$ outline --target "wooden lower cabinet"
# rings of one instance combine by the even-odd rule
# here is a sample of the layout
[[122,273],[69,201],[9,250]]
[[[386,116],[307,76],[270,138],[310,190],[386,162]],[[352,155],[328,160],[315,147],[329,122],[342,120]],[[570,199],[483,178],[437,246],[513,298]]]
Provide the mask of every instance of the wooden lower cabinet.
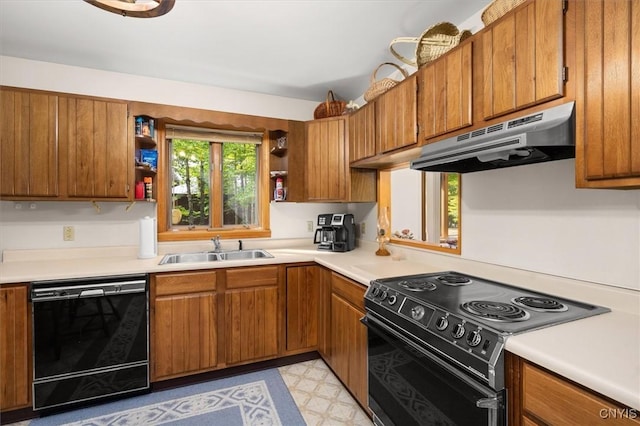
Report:
[[151,280],[151,380],[161,380],[214,369],[218,364],[217,347],[218,334],[217,329],[217,301],[216,284],[217,272],[184,272],[154,275]]
[[31,375],[29,343],[29,326],[28,289],[27,284],[0,286],[0,411],[28,407],[31,402]]
[[224,297],[225,338],[225,360],[227,364],[238,364],[276,357],[279,353],[280,348],[281,312],[280,304],[281,282],[278,266],[265,266],[229,269],[226,272],[226,291]]
[[629,408],[585,388],[515,355],[507,353],[506,364],[508,388],[509,420],[509,425],[591,425],[595,424],[640,425],[640,410]]
[[359,321],[364,315],[364,299],[365,287],[336,273],[332,273],[331,284],[331,312],[330,321],[331,333],[329,363],[335,373],[351,392],[360,404],[364,407],[368,407],[367,354],[367,334],[366,327]]

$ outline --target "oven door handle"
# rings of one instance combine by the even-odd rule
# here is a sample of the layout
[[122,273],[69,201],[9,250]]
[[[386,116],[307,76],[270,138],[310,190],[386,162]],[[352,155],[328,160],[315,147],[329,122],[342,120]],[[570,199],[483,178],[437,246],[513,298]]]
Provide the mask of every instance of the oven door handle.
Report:
[[96,297],[100,297],[105,296],[105,292],[103,288],[95,288],[97,289],[92,289],[82,290],[79,295],[78,297],[81,298]]
[[[501,407],[501,397],[492,389],[482,385],[439,358],[435,355],[430,353],[394,329],[367,313],[367,314],[359,320],[367,327],[374,329],[378,328],[381,332],[386,333],[400,340],[405,344],[413,348],[449,373],[453,375],[467,385],[474,388],[483,394],[487,397],[479,399],[476,403],[479,408],[495,409]],[[495,406],[493,406],[494,403],[490,400],[495,400]]]
[[490,397],[488,398],[482,398],[476,401],[476,407],[484,409],[496,409],[500,408],[501,404],[500,398],[496,397]]

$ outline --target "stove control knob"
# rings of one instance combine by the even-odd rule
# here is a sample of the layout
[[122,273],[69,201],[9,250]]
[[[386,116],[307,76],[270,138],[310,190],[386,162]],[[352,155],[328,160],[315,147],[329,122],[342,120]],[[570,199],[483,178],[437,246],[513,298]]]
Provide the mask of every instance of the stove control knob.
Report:
[[467,338],[467,342],[470,347],[475,347],[479,345],[482,340],[481,333],[480,335],[480,330],[473,330],[468,334]]
[[380,296],[380,299],[383,301],[387,298],[388,294],[386,290],[384,292],[383,290]]
[[456,325],[453,330],[452,335],[454,338],[458,339],[465,335],[466,330],[465,329],[463,324],[461,323],[460,323]]
[[414,320],[418,321],[422,319],[425,315],[425,311],[424,307],[420,306],[414,306],[411,310],[411,316]]
[[446,316],[442,316],[436,320],[436,326],[437,330],[443,331],[444,330],[448,327],[449,323],[448,319]]
[[374,298],[378,296],[380,292],[380,288],[376,287],[374,287],[371,292]]
[[394,305],[395,304],[397,300],[397,296],[396,295],[392,295],[388,297],[388,302],[390,305]]

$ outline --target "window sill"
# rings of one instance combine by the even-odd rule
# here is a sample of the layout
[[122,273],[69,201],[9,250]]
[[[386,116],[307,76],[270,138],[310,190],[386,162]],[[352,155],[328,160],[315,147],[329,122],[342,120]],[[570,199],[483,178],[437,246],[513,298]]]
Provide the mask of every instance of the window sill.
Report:
[[222,239],[261,238],[266,238],[271,237],[271,231],[263,229],[242,229],[220,230],[211,230],[195,229],[193,230],[167,231],[158,233],[158,241],[162,242],[173,241],[207,240],[218,236]]

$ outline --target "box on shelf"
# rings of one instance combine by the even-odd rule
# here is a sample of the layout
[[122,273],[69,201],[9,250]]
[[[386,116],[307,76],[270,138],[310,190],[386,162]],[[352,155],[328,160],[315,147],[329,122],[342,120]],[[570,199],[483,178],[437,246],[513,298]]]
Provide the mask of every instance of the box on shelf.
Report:
[[144,166],[148,166],[150,169],[155,170],[157,169],[157,164],[158,154],[156,150],[148,149],[139,149],[140,155],[138,164]]

